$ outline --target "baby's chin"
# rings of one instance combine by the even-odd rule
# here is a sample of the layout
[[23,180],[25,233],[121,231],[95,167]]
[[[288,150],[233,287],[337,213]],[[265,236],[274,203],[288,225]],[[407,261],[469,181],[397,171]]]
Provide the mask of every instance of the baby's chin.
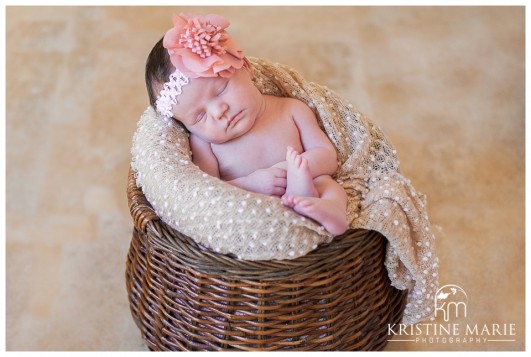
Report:
[[214,145],[221,145],[229,142],[235,139],[236,137],[234,136],[226,135],[222,137],[211,138],[207,138],[201,137],[204,141],[208,142]]
[[222,145],[230,142],[237,139],[243,135],[238,135],[236,136],[230,136],[223,139],[215,140],[211,140],[210,142],[215,145]]

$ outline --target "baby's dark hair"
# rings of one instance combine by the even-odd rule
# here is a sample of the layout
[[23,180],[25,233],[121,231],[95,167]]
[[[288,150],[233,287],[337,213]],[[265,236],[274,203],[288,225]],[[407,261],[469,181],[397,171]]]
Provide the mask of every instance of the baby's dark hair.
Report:
[[150,104],[154,109],[158,94],[153,86],[157,85],[161,85],[168,81],[170,75],[174,69],[167,50],[163,46],[163,38],[161,38],[154,46],[148,56],[146,61],[145,74],[145,80],[150,103]]

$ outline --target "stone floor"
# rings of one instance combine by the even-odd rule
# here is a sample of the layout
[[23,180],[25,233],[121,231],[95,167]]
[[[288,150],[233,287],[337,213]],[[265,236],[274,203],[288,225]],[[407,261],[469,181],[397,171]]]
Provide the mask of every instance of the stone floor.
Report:
[[[323,8],[301,7],[146,8],[132,7],[7,7],[7,19],[6,210],[7,232],[6,255],[6,350],[146,350],[130,315],[124,283],[125,259],[132,228],[125,193],[131,139],[138,118],[148,104],[143,82],[143,65],[148,51],[170,26],[172,12],[222,13],[232,21],[230,32],[247,54],[291,65],[308,78],[330,87],[352,102],[382,127],[398,150],[403,172],[418,190],[428,195],[430,219],[438,228],[438,251],[441,262],[440,283],[459,285],[468,294],[467,316],[453,321],[461,325],[460,340],[438,339],[432,334],[395,337],[386,350],[525,350],[525,266],[524,167],[525,9],[521,7],[371,7]],[[483,326],[514,324],[515,336],[481,336],[491,341],[464,341],[465,324]]]

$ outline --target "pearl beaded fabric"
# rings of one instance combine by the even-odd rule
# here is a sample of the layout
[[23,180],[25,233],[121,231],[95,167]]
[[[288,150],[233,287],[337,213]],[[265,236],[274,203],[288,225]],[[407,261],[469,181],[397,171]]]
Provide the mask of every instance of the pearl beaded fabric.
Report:
[[[392,285],[399,289],[409,289],[408,303],[404,312],[403,324],[414,323],[433,318],[433,300],[438,287],[438,260],[435,249],[435,237],[427,214],[425,196],[415,191],[409,180],[401,175],[396,152],[379,128],[350,104],[326,87],[307,81],[291,68],[262,59],[249,58],[255,73],[254,85],[264,94],[293,97],[305,102],[317,115],[320,124],[338,151],[339,168],[334,177],[346,190],[348,198],[348,222],[350,228],[364,228],[382,233],[388,240],[385,263]],[[193,163],[186,130],[175,120],[162,116],[149,106],[139,120],[137,129],[133,137],[131,165],[137,176],[137,184],[162,220],[183,234],[193,238],[196,242],[220,254],[232,254],[243,260],[271,260],[293,259],[306,254],[321,244],[332,240],[333,236],[312,220],[303,217],[281,204],[278,198],[245,191],[204,173]]]

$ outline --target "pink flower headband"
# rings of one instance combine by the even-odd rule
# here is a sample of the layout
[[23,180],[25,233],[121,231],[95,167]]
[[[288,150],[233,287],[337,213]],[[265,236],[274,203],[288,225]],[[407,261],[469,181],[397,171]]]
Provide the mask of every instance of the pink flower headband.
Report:
[[203,16],[188,14],[173,15],[173,27],[164,35],[163,45],[168,51],[172,65],[177,69],[170,76],[169,81],[164,84],[156,103],[157,111],[168,118],[172,116],[172,108],[177,102],[177,96],[181,94],[183,86],[189,83],[189,78],[210,77],[231,77],[237,69],[244,67],[251,71],[251,67],[243,52],[236,44],[225,30],[230,24],[223,16],[214,14]]

